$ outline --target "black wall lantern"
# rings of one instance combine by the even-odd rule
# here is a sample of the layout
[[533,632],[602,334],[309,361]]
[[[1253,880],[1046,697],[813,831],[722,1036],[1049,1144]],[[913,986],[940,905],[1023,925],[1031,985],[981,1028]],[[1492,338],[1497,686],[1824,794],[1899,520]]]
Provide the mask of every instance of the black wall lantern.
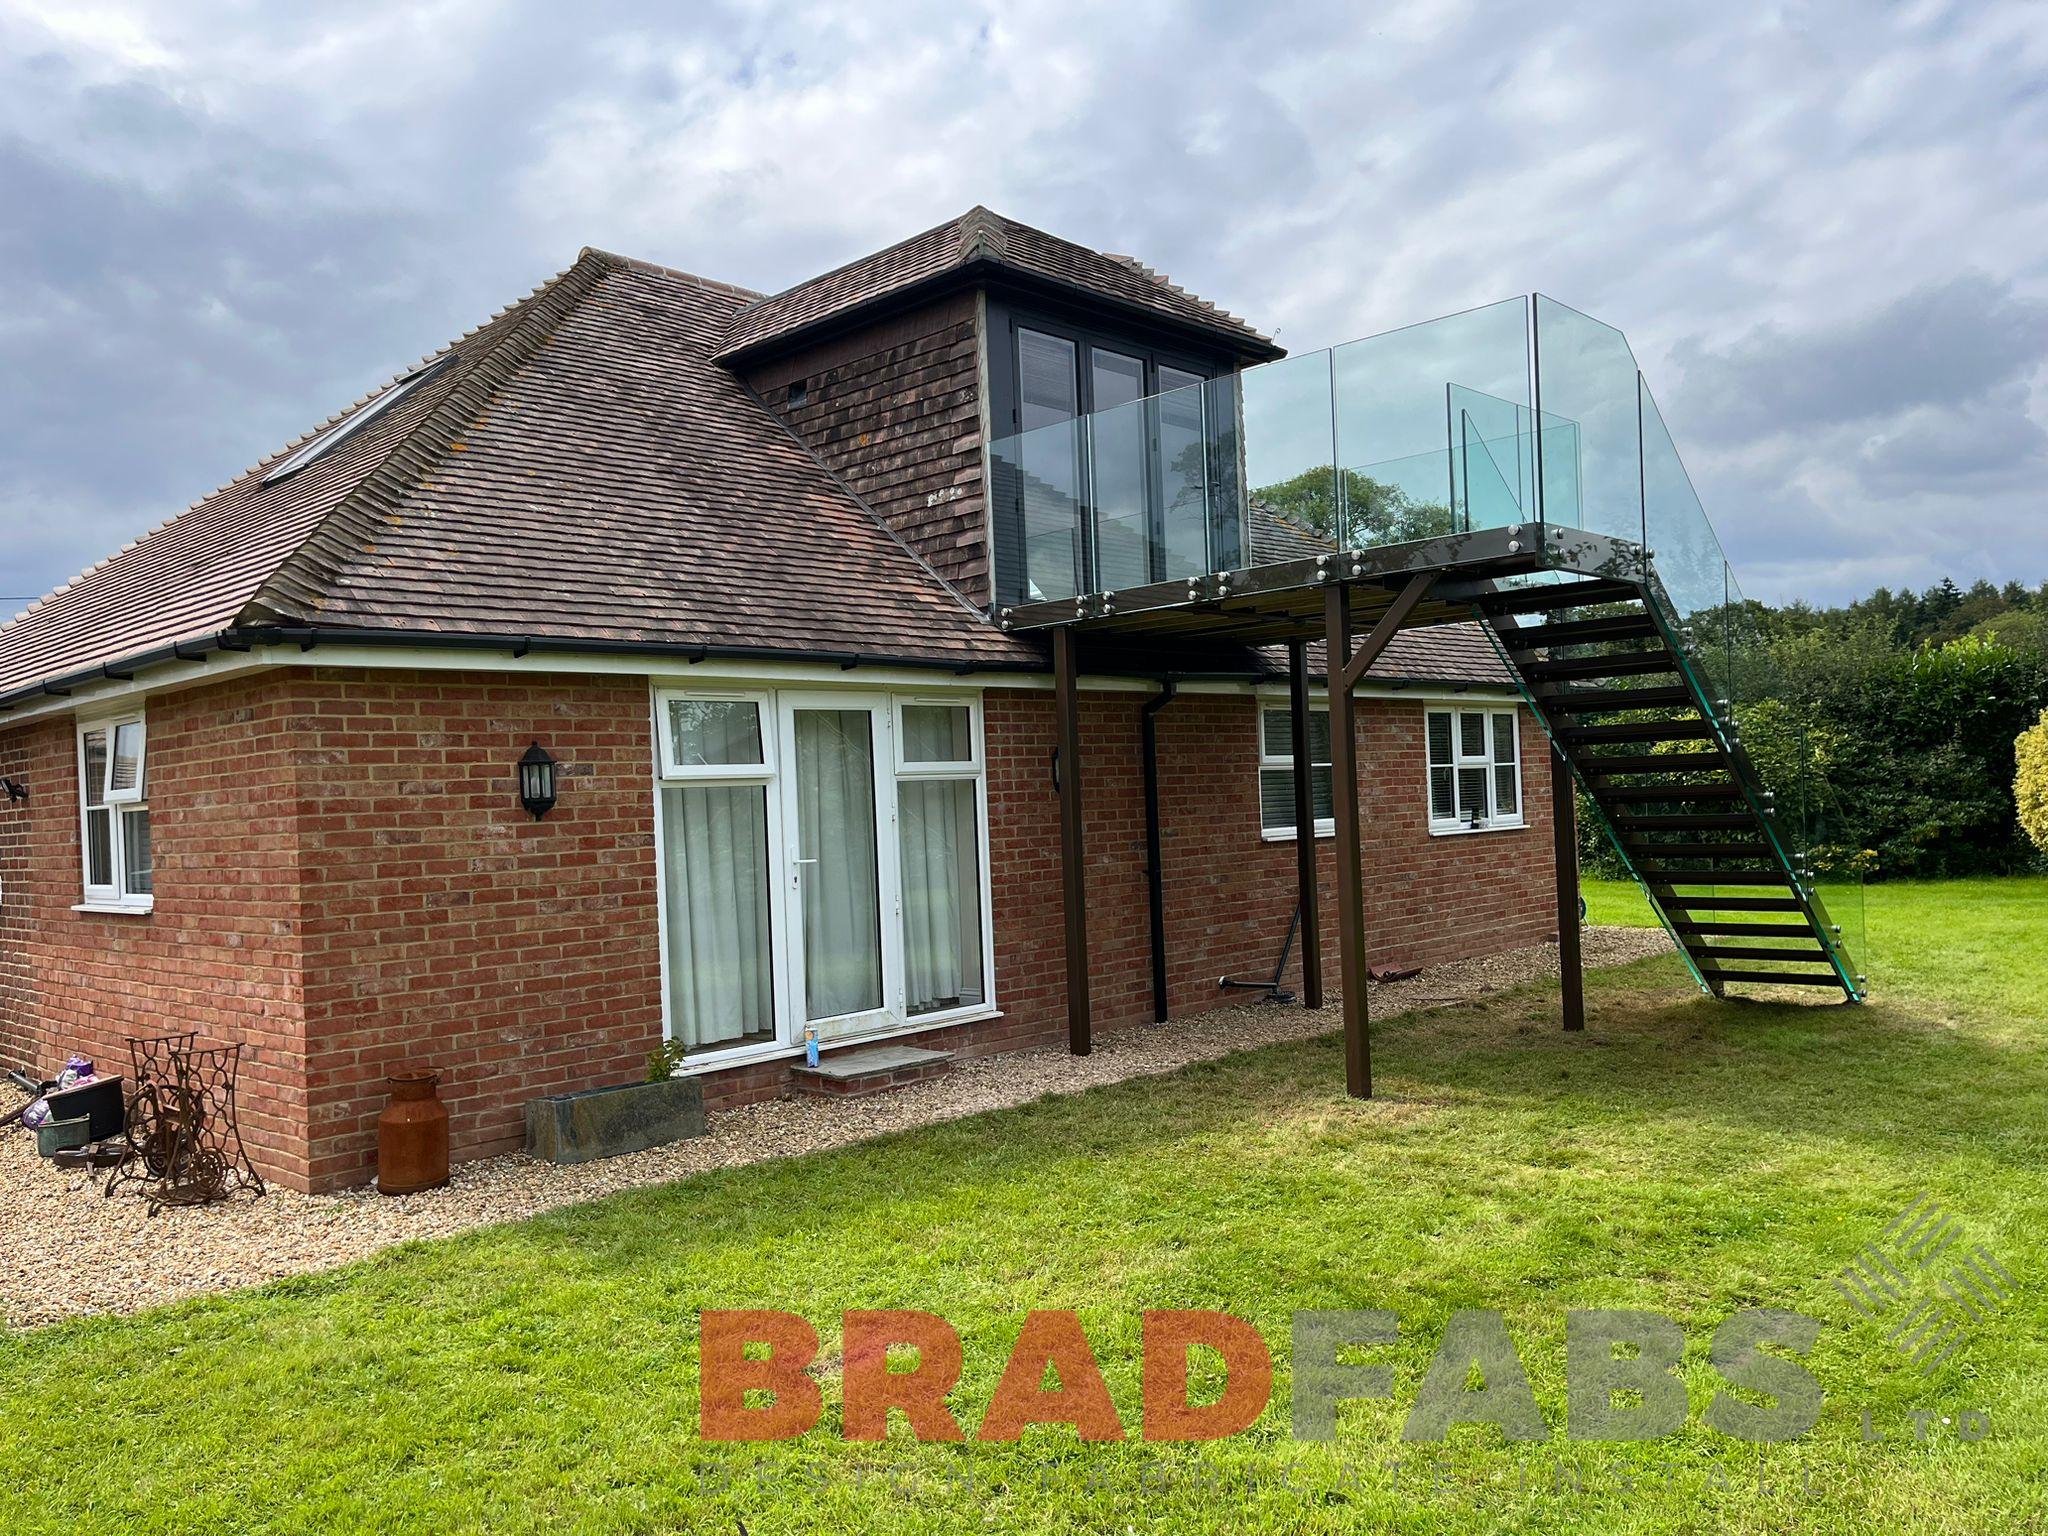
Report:
[[27,785],[10,777],[0,780],[0,789],[4,789],[6,798],[9,803],[24,802],[29,799],[29,790]]
[[542,818],[555,806],[557,797],[556,761],[535,741],[520,760],[518,766],[521,805],[537,820]]

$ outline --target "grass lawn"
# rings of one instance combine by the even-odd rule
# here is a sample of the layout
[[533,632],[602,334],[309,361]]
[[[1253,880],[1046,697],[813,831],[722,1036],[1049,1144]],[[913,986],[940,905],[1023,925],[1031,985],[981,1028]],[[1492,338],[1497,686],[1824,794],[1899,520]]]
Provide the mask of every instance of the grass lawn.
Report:
[[[1384,1024],[1374,1038],[1379,1100],[1346,1102],[1335,1041],[1288,1046],[810,1158],[734,1171],[389,1254],[349,1270],[127,1319],[73,1323],[0,1341],[0,1445],[14,1530],[88,1531],[979,1530],[2005,1531],[2048,1528],[2048,984],[2048,880],[1874,887],[1868,1006],[1707,1001],[1669,956],[1593,977],[1586,1034],[1561,1036],[1549,988]],[[1019,1444],[916,1445],[898,1420],[884,1445],[839,1439],[837,1369],[824,1369],[825,1422],[801,1440],[709,1447],[697,1438],[697,1310],[781,1307],[816,1322],[833,1366],[841,1308],[894,1306],[939,1311],[961,1330],[967,1366],[951,1403],[971,1436],[1029,1308],[1078,1309],[1132,1439],[1084,1446],[1064,1426],[1029,1429]],[[1849,1307],[1829,1280],[1922,1191],[1945,1203],[2018,1282],[2011,1298],[1930,1378]],[[1247,1433],[1203,1446],[1139,1441],[1139,1317],[1146,1308],[1223,1308],[1259,1325],[1276,1357],[1274,1403]],[[1566,1438],[1565,1309],[1654,1309],[1684,1326],[1690,1418],[1675,1434],[1631,1445]],[[1750,1307],[1797,1308],[1823,1324],[1805,1363],[1827,1391],[1819,1425],[1797,1441],[1759,1446],[1722,1436],[1702,1416],[1722,1384],[1707,1356],[1716,1323]],[[1461,1427],[1439,1444],[1403,1444],[1402,1423],[1448,1316],[1469,1307],[1502,1312],[1552,1435],[1509,1444],[1494,1427]],[[1295,1308],[1383,1308],[1400,1314],[1392,1399],[1347,1405],[1333,1444],[1288,1437],[1289,1319]],[[1623,891],[1593,890],[1594,920],[1616,922]],[[1958,1435],[1966,1409],[1989,1415],[1983,1439]]]

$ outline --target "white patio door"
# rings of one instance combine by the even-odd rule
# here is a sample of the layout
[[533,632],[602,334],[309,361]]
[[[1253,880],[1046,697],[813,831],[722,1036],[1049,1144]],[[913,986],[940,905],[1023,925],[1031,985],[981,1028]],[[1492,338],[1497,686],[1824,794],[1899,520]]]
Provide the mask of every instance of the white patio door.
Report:
[[900,940],[894,850],[892,717],[885,697],[865,694],[783,694],[781,700],[786,822],[792,940],[788,948],[789,995],[797,1002],[799,1026],[815,1026],[822,1040],[885,1028],[893,1022],[892,1000],[900,989]]

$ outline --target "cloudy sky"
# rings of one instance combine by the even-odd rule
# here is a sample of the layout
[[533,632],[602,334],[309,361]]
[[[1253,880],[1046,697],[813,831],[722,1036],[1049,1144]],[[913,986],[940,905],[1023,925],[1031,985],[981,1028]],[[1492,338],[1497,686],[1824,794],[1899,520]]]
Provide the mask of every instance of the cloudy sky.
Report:
[[1626,328],[1750,594],[1831,600],[1887,584],[2048,577],[2048,4],[2034,2],[1655,5],[1632,0],[1262,6],[1209,4],[577,5],[432,0],[335,6],[0,1],[0,599],[37,596],[557,271],[586,243],[772,290],[981,203],[1082,242],[1134,254],[1304,350],[1533,288]]

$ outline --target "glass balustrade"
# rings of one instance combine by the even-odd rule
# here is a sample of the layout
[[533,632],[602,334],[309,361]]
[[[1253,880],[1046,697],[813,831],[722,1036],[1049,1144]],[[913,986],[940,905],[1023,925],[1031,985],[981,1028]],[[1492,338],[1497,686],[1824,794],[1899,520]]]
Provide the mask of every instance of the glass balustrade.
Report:
[[[1613,537],[1648,585],[1694,689],[1709,705],[1725,745],[1742,752],[1746,735],[1777,744],[1754,755],[1758,775],[1789,800],[1776,808],[1773,832],[1788,857],[1809,861],[1814,902],[1824,904],[1851,955],[1860,932],[1861,866],[1828,790],[1825,745],[1785,746],[1784,707],[1772,697],[1762,638],[1660,408],[1621,331],[1541,295],[1489,305],[999,438],[989,450],[998,602],[1003,607],[1115,592],[1201,575],[1522,524],[1567,526]],[[1544,570],[1506,578],[1509,584],[1570,581],[1569,573]]]

